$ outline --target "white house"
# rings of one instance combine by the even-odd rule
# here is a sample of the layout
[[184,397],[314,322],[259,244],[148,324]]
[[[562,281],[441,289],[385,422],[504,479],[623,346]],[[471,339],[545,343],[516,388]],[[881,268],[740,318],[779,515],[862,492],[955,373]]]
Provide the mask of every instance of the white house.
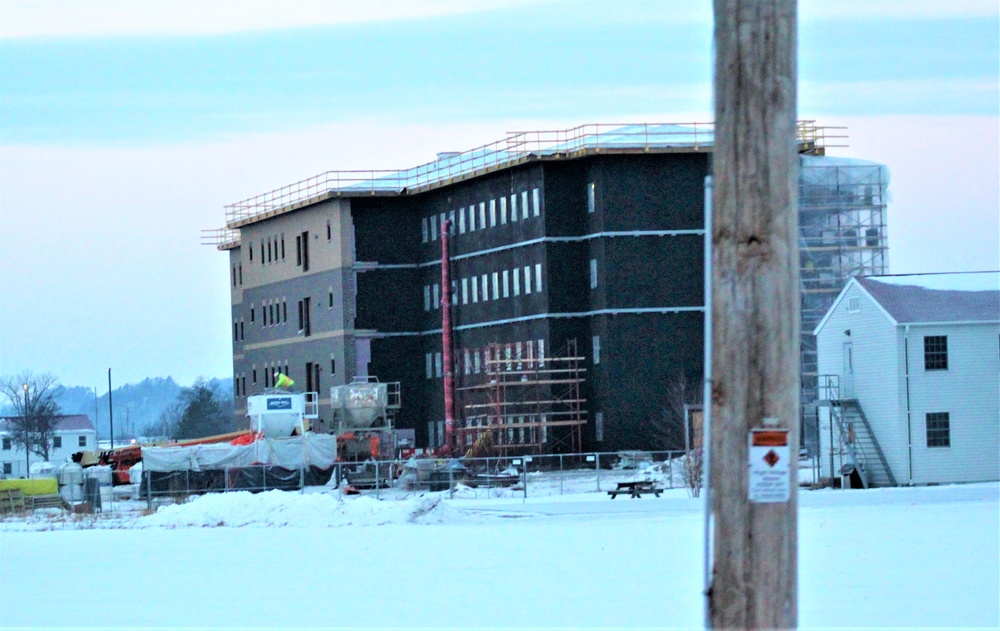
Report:
[[[96,431],[90,419],[85,415],[67,415],[62,417],[54,433],[53,445],[49,453],[49,462],[58,463],[66,461],[76,452],[97,449]],[[7,418],[0,418],[0,478],[14,478],[27,477],[25,450],[17,446],[12,438],[12,431]],[[43,461],[41,457],[32,452],[28,461],[32,464]]]
[[850,280],[816,328],[820,382],[820,428],[824,478],[855,466],[874,485],[906,485],[1000,480],[1000,271],[859,277]]

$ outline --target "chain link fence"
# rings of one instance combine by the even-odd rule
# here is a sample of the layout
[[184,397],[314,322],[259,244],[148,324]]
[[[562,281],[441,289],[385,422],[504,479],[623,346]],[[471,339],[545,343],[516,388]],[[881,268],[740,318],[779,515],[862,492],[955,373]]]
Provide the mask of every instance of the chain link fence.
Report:
[[512,497],[539,497],[613,490],[619,482],[650,481],[665,489],[689,488],[688,459],[683,451],[631,452],[512,456],[480,458],[413,458],[406,460],[371,460],[355,463],[337,463],[326,469],[313,467],[297,470],[267,465],[164,472],[143,471],[141,482],[135,485],[134,496],[147,501],[149,507],[167,500],[176,501],[193,494],[234,491],[300,490],[312,486],[335,486],[341,494],[368,494],[380,499],[404,498],[429,492],[447,492],[450,497],[477,499]]

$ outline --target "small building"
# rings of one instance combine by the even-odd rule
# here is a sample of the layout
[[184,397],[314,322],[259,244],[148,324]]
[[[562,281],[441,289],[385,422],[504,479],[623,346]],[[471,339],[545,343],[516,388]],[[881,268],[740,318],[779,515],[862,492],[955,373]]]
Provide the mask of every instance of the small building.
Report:
[[[62,415],[53,436],[53,443],[49,451],[49,462],[56,463],[66,462],[76,452],[97,449],[96,431],[89,417],[85,415]],[[22,446],[17,445],[13,436],[14,430],[10,423],[16,419],[12,417],[2,417],[0,421],[0,477],[7,478],[28,477],[25,452]],[[41,457],[32,452],[28,461],[32,464],[42,461]]]
[[822,477],[834,478],[856,471],[855,480],[865,485],[913,485],[1000,480],[1000,271],[858,277],[849,282],[815,329],[818,352]]

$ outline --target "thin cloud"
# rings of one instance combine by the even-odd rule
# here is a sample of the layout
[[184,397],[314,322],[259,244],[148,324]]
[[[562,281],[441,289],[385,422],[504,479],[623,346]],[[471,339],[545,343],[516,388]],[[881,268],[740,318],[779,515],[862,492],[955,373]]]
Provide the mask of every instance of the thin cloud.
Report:
[[807,21],[839,20],[894,19],[921,19],[936,18],[940,19],[957,18],[996,17],[1000,14],[1000,5],[994,0],[839,0],[833,3],[829,0],[805,0],[800,3],[799,19]]
[[323,0],[297,0],[293,2],[275,2],[267,0],[126,0],[8,0],[0,4],[0,38],[128,36],[175,35],[207,35],[375,21],[434,17],[453,14],[472,13],[526,4],[526,0],[482,0],[473,4],[462,0],[424,0],[417,2],[402,0],[369,0],[362,2]]

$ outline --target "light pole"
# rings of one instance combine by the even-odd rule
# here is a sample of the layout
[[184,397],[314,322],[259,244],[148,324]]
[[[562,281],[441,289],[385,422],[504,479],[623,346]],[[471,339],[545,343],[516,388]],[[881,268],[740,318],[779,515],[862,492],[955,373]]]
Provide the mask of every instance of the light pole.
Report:
[[25,479],[30,479],[30,455],[29,434],[28,397],[28,384],[23,384],[24,400],[24,426],[25,442],[26,462]]
[[97,388],[95,385],[94,389],[95,405],[95,416],[94,420],[95,432],[95,440],[98,444],[94,446],[99,448],[99,414],[98,401]]
[[111,372],[111,368],[108,368],[108,377],[109,399],[109,414],[110,436],[110,447],[113,451],[114,447],[113,417],[112,399]]

